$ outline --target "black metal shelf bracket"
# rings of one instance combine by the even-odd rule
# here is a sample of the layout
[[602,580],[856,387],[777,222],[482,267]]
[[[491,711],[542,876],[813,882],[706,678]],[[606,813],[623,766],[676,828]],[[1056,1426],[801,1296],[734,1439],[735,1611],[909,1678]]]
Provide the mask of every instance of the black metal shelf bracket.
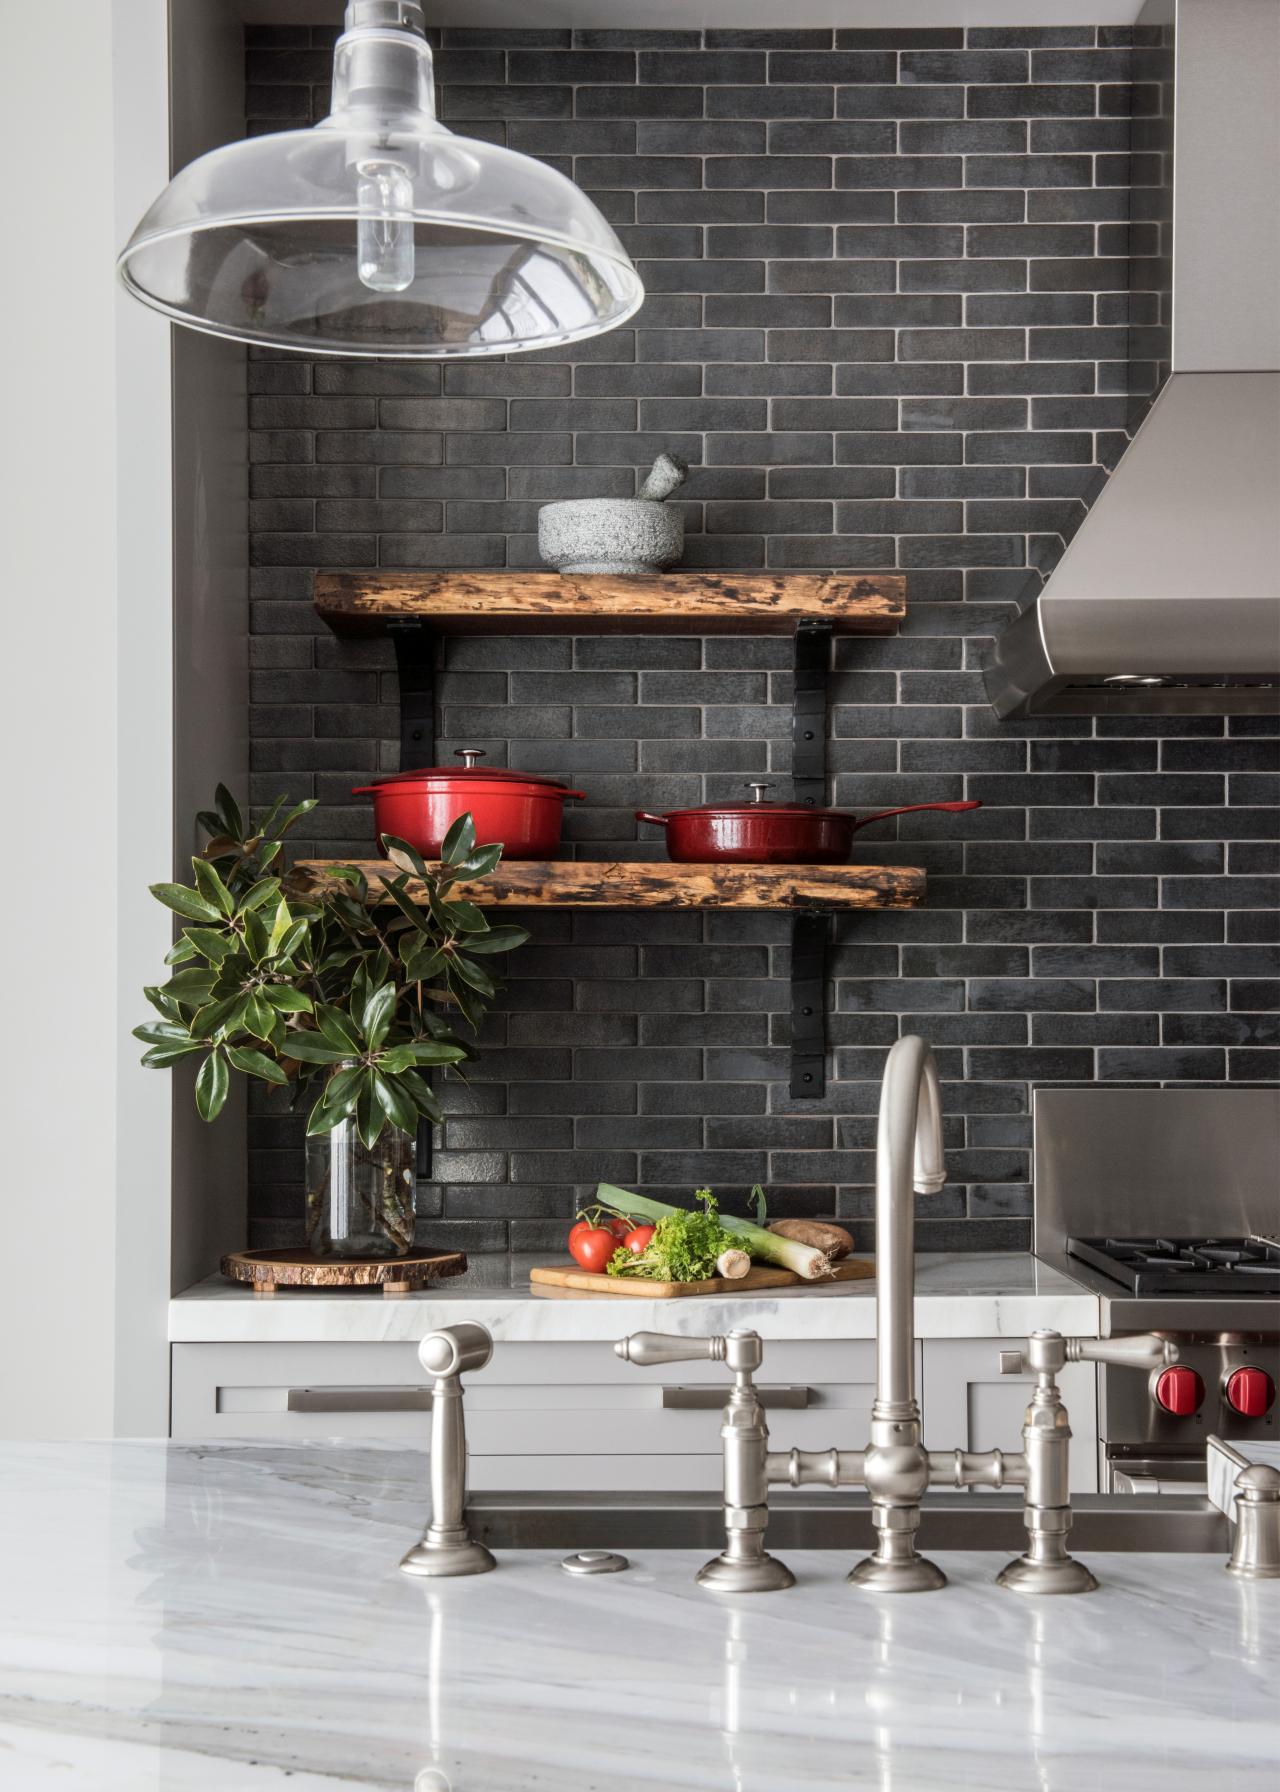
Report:
[[830,931],[830,916],[827,911],[803,910],[793,915],[791,950],[791,1059],[790,1092],[792,1099],[820,1099],[826,1092],[826,1030],[825,1026],[827,953]]
[[817,808],[826,801],[826,748],[828,677],[831,662],[832,624],[826,621],[801,621],[794,634],[794,675],[792,776],[794,801]]
[[405,771],[432,764],[435,756],[435,637],[420,620],[391,620],[388,630],[394,646],[399,684],[400,716],[399,770]]

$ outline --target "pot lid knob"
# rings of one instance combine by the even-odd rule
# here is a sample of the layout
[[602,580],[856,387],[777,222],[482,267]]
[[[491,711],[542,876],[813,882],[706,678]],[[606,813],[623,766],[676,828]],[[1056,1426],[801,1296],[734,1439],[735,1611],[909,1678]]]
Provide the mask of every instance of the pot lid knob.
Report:
[[772,782],[748,781],[746,787],[753,791],[753,800],[756,804],[765,802],[765,793],[773,788]]
[[480,758],[487,756],[485,749],[464,748],[456,751],[454,756],[463,759],[464,767],[469,770],[474,768],[475,762]]

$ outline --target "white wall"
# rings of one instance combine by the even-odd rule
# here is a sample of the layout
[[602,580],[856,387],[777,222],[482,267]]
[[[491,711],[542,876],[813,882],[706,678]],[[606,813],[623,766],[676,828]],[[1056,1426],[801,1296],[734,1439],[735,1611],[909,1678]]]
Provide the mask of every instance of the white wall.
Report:
[[118,294],[112,265],[120,241],[169,173],[164,0],[95,0],[72,9],[0,0],[0,36],[7,66],[6,141],[21,150],[0,199],[6,270],[0,289],[5,375],[0,415],[5,675],[0,717],[6,772],[6,874],[0,881],[0,952],[3,962],[0,1356],[0,1434],[57,1436],[165,1429],[170,1101],[168,1078],[139,1070],[128,1029],[142,1014],[138,986],[154,976],[169,930],[144,885],[168,872],[172,856],[171,681],[168,326]]

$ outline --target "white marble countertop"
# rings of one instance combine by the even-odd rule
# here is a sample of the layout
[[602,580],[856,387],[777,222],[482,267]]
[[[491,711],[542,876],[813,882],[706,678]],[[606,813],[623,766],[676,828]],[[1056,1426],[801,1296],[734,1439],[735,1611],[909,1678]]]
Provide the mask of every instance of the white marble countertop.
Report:
[[[417,1342],[429,1329],[466,1319],[484,1324],[498,1341],[598,1341],[616,1338],[624,1314],[623,1330],[655,1329],[694,1334],[750,1326],[772,1339],[869,1339],[874,1337],[875,1280],[716,1297],[658,1300],[529,1287],[527,1269],[515,1271],[508,1285],[490,1286],[468,1277],[424,1291],[388,1299],[375,1289],[336,1294],[286,1289],[267,1299],[215,1275],[169,1302],[169,1337],[172,1342]],[[1050,1327],[1075,1335],[1098,1336],[1099,1298],[1029,1254],[1000,1254],[921,1254],[917,1259],[915,1328],[918,1337],[1024,1337],[1035,1327]]]
[[1274,1792],[1279,1741],[1280,1582],[1237,1584],[1217,1556],[1092,1556],[1103,1587],[1088,1597],[1023,1601],[991,1584],[1001,1558],[973,1553],[938,1556],[953,1584],[941,1593],[899,1599],[857,1593],[844,1584],[847,1557],[793,1551],[799,1585],[788,1593],[724,1598],[695,1588],[691,1553],[636,1551],[630,1572],[584,1580],[562,1574],[553,1555],[512,1551],[490,1576],[429,1584],[405,1579],[395,1565],[426,1517],[421,1456],[384,1446],[212,1446],[136,1443],[0,1445],[0,1781],[19,1792],[332,1792],[341,1787],[413,1792],[951,1792]]

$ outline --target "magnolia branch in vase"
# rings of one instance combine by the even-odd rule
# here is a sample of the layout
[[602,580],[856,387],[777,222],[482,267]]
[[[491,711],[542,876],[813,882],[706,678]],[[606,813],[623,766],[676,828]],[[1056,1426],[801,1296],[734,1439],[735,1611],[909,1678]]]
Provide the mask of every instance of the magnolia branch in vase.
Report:
[[[167,982],[143,991],[159,1018],[133,1030],[147,1048],[142,1063],[161,1069],[197,1057],[196,1104],[204,1120],[214,1120],[226,1101],[233,1071],[291,1091],[294,1104],[308,1106],[308,1138],[340,1133],[371,1154],[388,1129],[412,1141],[421,1119],[438,1124],[443,1112],[425,1073],[438,1068],[456,1070],[478,1054],[454,1029],[459,1019],[475,1034],[497,989],[485,960],[523,945],[529,936],[518,926],[491,927],[480,907],[454,894],[454,885],[486,878],[501,860],[501,845],[477,846],[471,815],[459,817],[443,842],[440,863],[429,864],[407,843],[385,834],[382,844],[395,870],[371,884],[357,867],[337,865],[320,879],[283,868],[283,836],[316,803],[277,800],[261,825],[249,829],[233,796],[220,784],[213,809],[197,817],[210,839],[192,860],[194,884],[155,884],[151,893],[182,920],[181,934],[165,960],[174,970]],[[392,1227],[393,1250],[405,1251],[412,1238],[412,1175],[410,1171],[408,1240],[402,1215]],[[342,1199],[367,1200],[355,1177]]]

